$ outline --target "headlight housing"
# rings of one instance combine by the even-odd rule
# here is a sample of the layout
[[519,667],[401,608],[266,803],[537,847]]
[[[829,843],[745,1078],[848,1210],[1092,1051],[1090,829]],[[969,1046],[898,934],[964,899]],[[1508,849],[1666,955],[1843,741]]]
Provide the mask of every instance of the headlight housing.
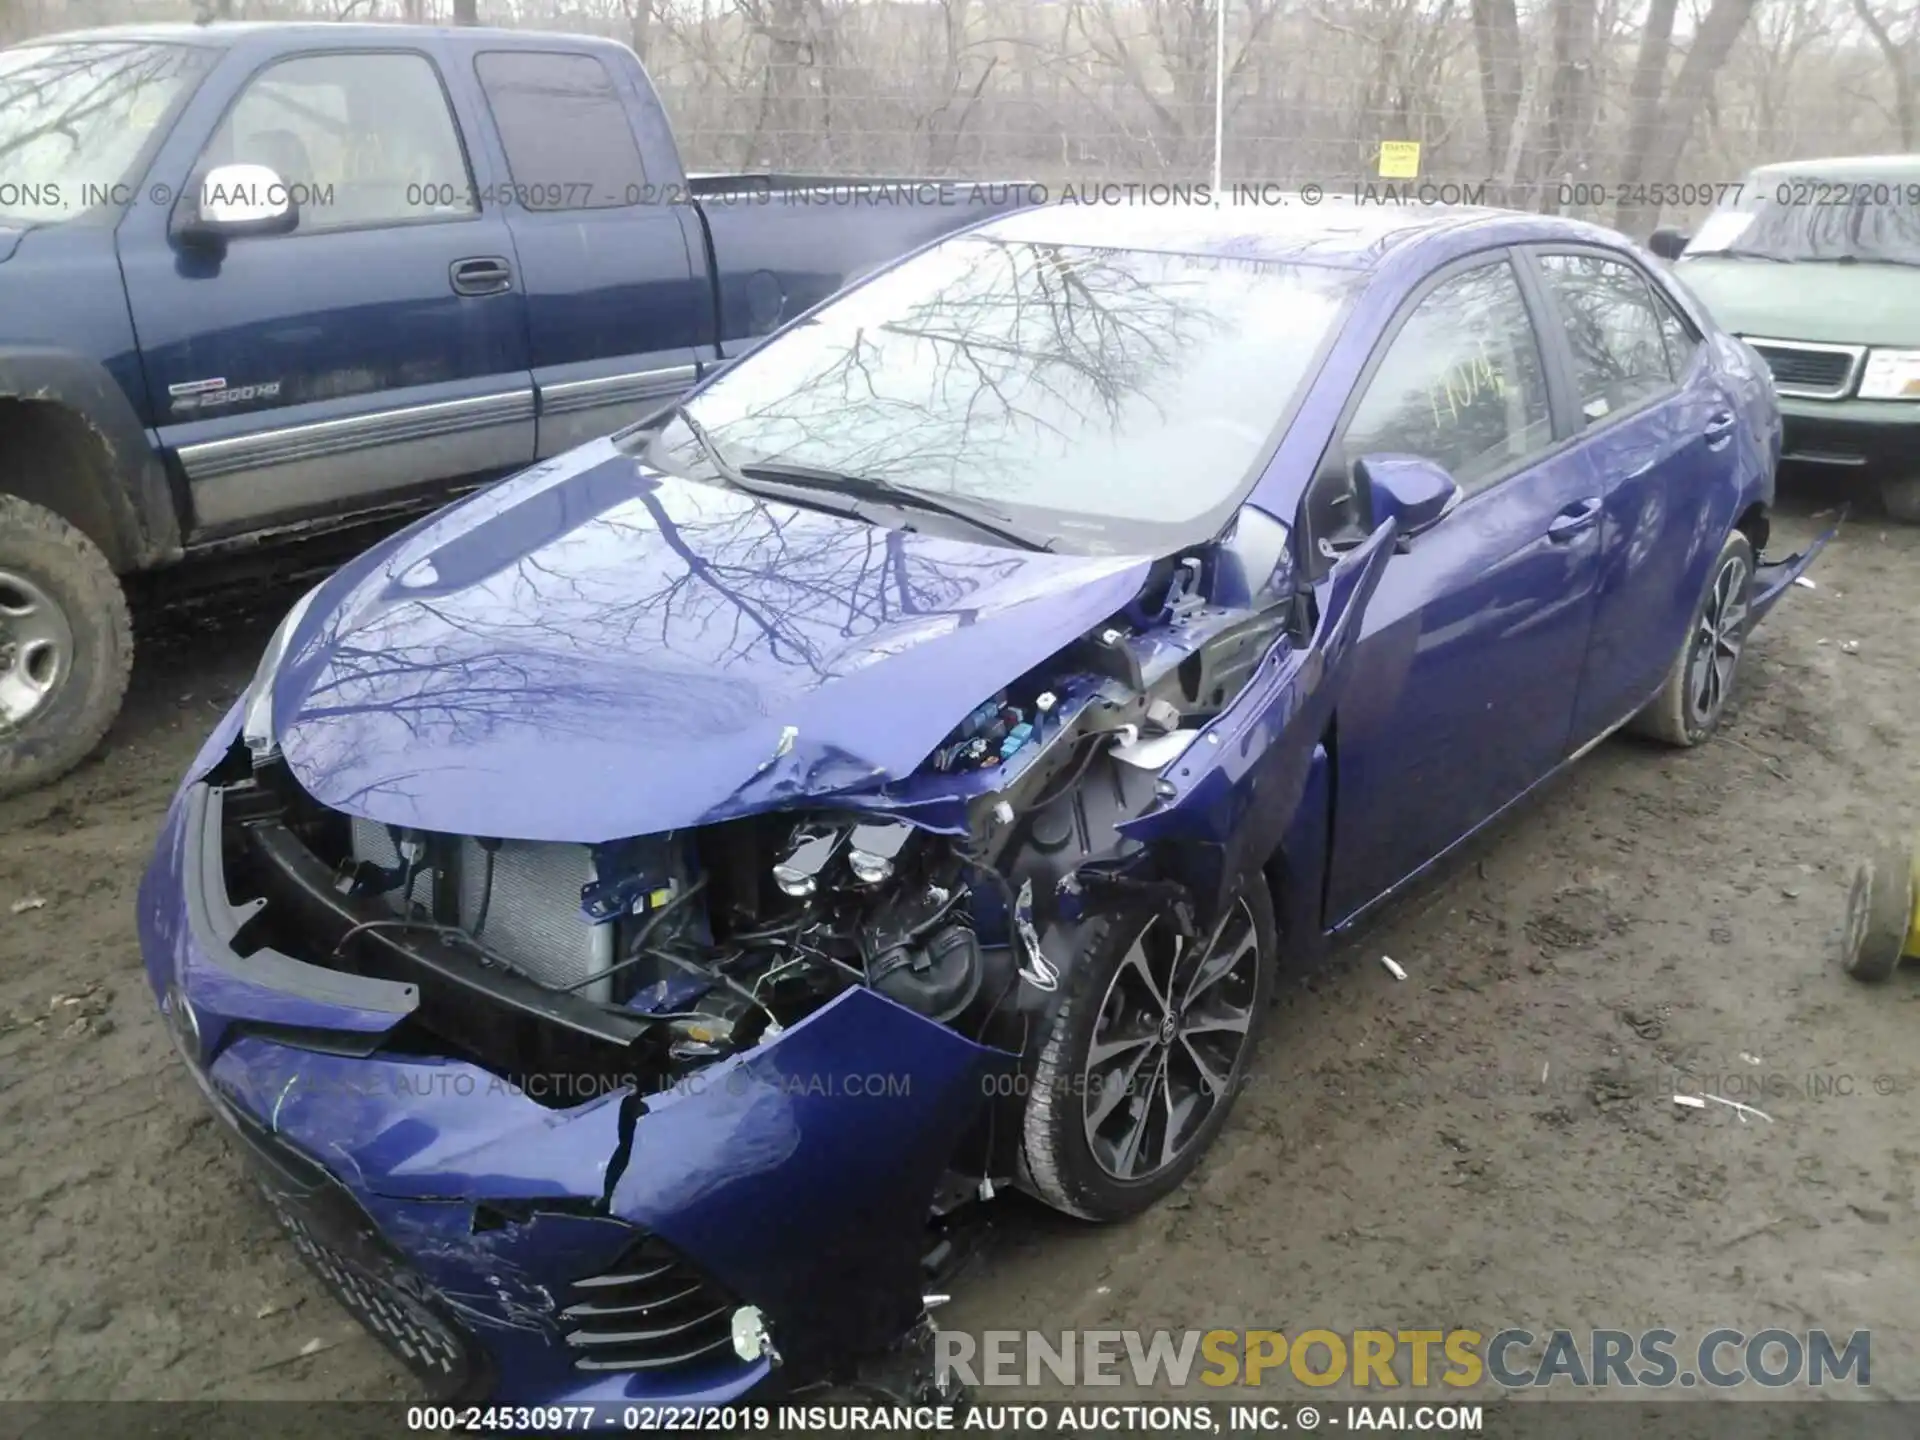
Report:
[[1859,399],[1905,399],[1920,400],[1920,350],[1871,349],[1868,354],[1858,392]]
[[278,671],[290,646],[293,633],[318,594],[318,585],[294,604],[271,637],[244,696],[242,736],[257,765],[278,755],[278,737],[273,728],[273,693]]

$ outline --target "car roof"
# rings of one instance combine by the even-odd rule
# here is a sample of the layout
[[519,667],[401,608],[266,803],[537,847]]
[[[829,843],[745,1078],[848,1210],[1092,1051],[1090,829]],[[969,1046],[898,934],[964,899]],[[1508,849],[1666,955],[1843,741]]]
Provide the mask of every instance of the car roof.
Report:
[[[1372,269],[1394,248],[1423,236],[1472,227],[1505,228],[1494,222],[1536,222],[1526,228],[1536,230],[1541,217],[1489,208],[1430,204],[1361,203],[1323,194],[1312,204],[1295,191],[1280,202],[1158,203],[1148,187],[1139,187],[1143,193],[1137,204],[1116,196],[1116,203],[1105,203],[1100,190],[1091,190],[1092,204],[1056,196],[1054,202],[995,218],[968,232],[970,236],[994,240],[1168,253],[1271,262],[1308,263],[1354,269]],[[1565,226],[1568,239],[1587,227]]]
[[207,23],[155,23],[108,26],[36,36],[16,44],[36,47],[55,44],[116,42],[123,43],[182,44],[221,49],[268,33],[287,38],[291,42],[326,42],[329,46],[396,45],[423,34],[485,40],[519,46],[531,41],[563,40],[573,46],[592,47],[614,44],[599,37],[491,27],[463,27],[323,22],[240,21]]
[[1777,162],[1758,167],[1750,173],[1755,180],[1805,175],[1837,178],[1902,180],[1920,179],[1920,154],[1883,154],[1833,157]]

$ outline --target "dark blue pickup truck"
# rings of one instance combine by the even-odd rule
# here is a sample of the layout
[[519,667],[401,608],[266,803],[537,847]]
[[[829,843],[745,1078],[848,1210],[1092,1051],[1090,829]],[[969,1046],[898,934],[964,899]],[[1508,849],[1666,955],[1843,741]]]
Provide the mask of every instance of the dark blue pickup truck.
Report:
[[1028,186],[754,175],[689,178],[645,69],[622,45],[578,36],[374,25],[214,25],[107,30],[63,35],[0,51],[0,796],[49,780],[85,757],[114,720],[133,649],[122,579],[214,549],[444,497],[633,422],[854,277],[949,231],[1029,201]]

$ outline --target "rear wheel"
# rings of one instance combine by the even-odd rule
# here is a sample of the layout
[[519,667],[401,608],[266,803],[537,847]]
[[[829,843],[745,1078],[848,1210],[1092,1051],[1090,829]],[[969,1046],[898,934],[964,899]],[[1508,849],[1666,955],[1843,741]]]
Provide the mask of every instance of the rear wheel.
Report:
[[1705,741],[1716,731],[1735,685],[1750,617],[1754,561],[1752,543],[1737,530],[1726,539],[1659,694],[1632,722],[1630,729],[1677,747],[1693,747]]
[[1275,935],[1270,895],[1257,873],[1239,883],[1211,932],[1183,940],[1168,914],[1131,913],[1099,922],[1074,973],[1038,1062],[1024,1118],[1023,1151],[1026,1186],[1054,1208],[1085,1218],[1110,1222],[1138,1213],[1178,1186],[1193,1171],[1223,1126],[1248,1067],[1273,982]]
[[99,743],[119,711],[131,668],[132,634],[124,593],[104,554],[91,540],[52,512],[14,497],[0,495],[0,798],[58,779]]
[[1880,489],[1883,504],[1891,517],[1904,523],[1920,524],[1920,476],[1904,479],[1882,481]]

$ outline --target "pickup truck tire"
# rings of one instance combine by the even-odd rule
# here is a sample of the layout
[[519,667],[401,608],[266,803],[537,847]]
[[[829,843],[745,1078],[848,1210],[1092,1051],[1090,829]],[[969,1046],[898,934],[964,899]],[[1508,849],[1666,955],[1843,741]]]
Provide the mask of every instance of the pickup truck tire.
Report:
[[118,714],[130,675],[133,645],[130,619],[123,590],[100,547],[48,509],[0,494],[0,799],[46,784],[69,771],[95,748]]
[[[1216,928],[1174,950],[1169,913],[1132,909],[1097,920],[1088,932],[1041,1050],[1024,1104],[1020,1174],[1021,1186],[1056,1210],[1085,1219],[1113,1222],[1139,1213],[1179,1186],[1196,1168],[1224,1125],[1244,1080],[1275,985],[1277,943],[1271,896],[1263,877],[1256,872],[1231,890]],[[1126,1165],[1126,1138],[1142,1126],[1136,1156],[1154,1148],[1153,1164]],[[1150,1125],[1156,1115],[1177,1115],[1171,1156],[1162,1145],[1167,1130]],[[1209,1087],[1194,1060],[1197,1044],[1217,1083]]]
[[1920,476],[1903,479],[1883,481],[1880,487],[1882,502],[1890,517],[1903,523],[1920,525]]
[[1676,747],[1689,748],[1705,742],[1716,730],[1736,684],[1750,620],[1751,592],[1755,566],[1753,545],[1744,533],[1736,531],[1729,535],[1709,572],[1707,587],[1696,605],[1660,692],[1627,726],[1631,731]]

